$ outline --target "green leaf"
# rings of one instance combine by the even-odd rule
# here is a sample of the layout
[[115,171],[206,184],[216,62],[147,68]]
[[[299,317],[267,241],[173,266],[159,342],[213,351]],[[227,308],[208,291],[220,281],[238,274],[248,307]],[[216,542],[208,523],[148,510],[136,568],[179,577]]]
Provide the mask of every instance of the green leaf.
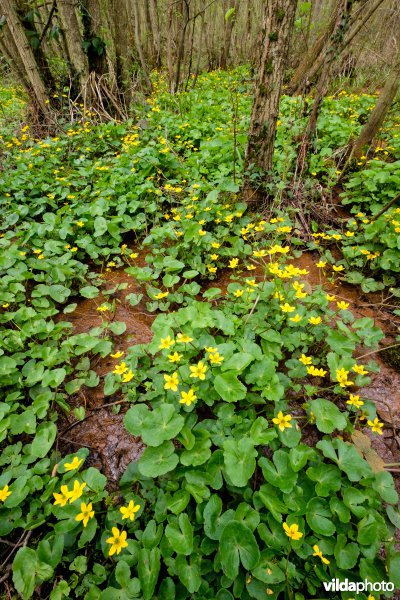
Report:
[[[350,481],[358,481],[364,477],[369,477],[372,473],[371,466],[360,456],[355,448],[352,444],[346,443],[337,438],[333,441],[325,439],[317,443],[317,448],[319,448],[326,457],[334,461],[342,471],[346,473]],[[336,454],[335,449],[339,452]]]
[[165,530],[165,534],[174,551],[178,554],[189,555],[193,552],[193,529],[188,516],[186,513],[182,513],[176,522],[169,523]]
[[164,404],[150,412],[146,406],[138,404],[127,411],[124,419],[124,423],[129,432],[136,436],[141,436],[145,444],[149,446],[159,446],[165,441],[176,437],[181,430],[184,424],[184,419],[181,415],[177,414],[175,407],[171,404]]
[[257,542],[251,530],[245,525],[236,521],[232,521],[226,525],[222,533],[219,545],[219,551],[222,568],[226,576],[230,579],[234,579],[238,576],[239,570],[240,561],[245,569],[250,570],[255,568],[260,559],[260,554]]
[[36,435],[32,443],[31,450],[32,455],[36,457],[41,458],[45,457],[54,443],[57,433],[57,428],[55,424],[51,422],[42,422],[38,427],[36,431]]
[[201,577],[200,570],[198,565],[194,563],[189,565],[183,555],[179,555],[175,561],[175,566],[177,574],[179,579],[191,594],[196,593],[199,589],[201,585]]
[[398,495],[394,483],[392,475],[386,471],[381,471],[375,474],[375,480],[372,484],[372,488],[376,490],[384,501],[390,504],[394,504],[398,502]]
[[268,428],[268,421],[263,417],[258,417],[252,424],[250,431],[250,437],[254,445],[266,445],[278,436],[274,428]]
[[244,352],[240,353],[236,353],[231,356],[226,362],[222,364],[221,369],[223,371],[235,371],[239,374],[243,372],[248,365],[254,360],[254,355]]
[[139,470],[141,474],[147,477],[157,477],[163,475],[172,470],[176,467],[179,461],[177,454],[174,451],[174,444],[170,441],[165,441],[162,445],[155,448],[150,447],[146,448],[139,460]]
[[243,438],[239,439],[229,439],[224,442],[224,460],[226,472],[229,478],[235,486],[241,487],[245,486],[254,472],[256,465],[255,457],[257,456],[257,452],[251,439],[247,438]]
[[247,389],[239,380],[234,373],[227,372],[222,374],[217,375],[214,380],[214,388],[221,398],[227,402],[235,402],[243,399],[246,397]]
[[271,484],[286,493],[291,492],[297,480],[297,475],[290,466],[289,453],[283,450],[277,450],[273,456],[273,463],[268,459],[264,457],[259,459],[258,463],[262,470],[265,479]]
[[336,466],[323,463],[314,467],[310,467],[306,472],[309,478],[316,483],[315,489],[317,494],[324,497],[329,496],[331,491],[338,491],[341,487],[341,472]]
[[347,539],[344,534],[338,534],[337,540],[334,551],[335,558],[337,562],[338,567],[342,569],[349,570],[354,568],[357,562],[359,554],[359,548],[357,544],[353,542],[346,543]]
[[326,536],[331,536],[335,532],[336,528],[332,520],[332,514],[327,501],[320,498],[313,498],[308,503],[306,509],[306,519],[308,524],[315,533]]
[[347,421],[346,417],[333,402],[320,398],[310,401],[310,407],[315,416],[317,428],[324,433],[331,433],[336,429],[340,431],[346,427]]
[[35,586],[36,563],[37,559],[35,551],[26,547],[24,547],[19,549],[13,562],[13,582],[16,589],[24,600],[31,598],[34,592]]
[[138,574],[143,594],[143,600],[150,600],[152,599],[157,582],[161,564],[160,555],[160,550],[157,548],[152,548],[151,550],[144,548],[139,551],[138,570]]

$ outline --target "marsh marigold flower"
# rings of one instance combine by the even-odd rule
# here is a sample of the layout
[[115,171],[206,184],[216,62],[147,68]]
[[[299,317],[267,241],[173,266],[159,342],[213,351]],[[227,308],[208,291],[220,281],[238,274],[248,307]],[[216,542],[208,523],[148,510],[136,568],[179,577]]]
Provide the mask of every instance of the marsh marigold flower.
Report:
[[330,563],[330,561],[324,557],[321,550],[320,550],[318,545],[314,545],[313,548],[314,551],[313,556],[315,556],[319,557],[324,564],[329,565]]
[[181,394],[181,398],[179,402],[186,405],[186,406],[190,406],[197,398],[195,394],[193,389],[191,389],[187,392],[182,391]]
[[283,528],[286,534],[290,539],[297,540],[301,539],[302,536],[303,538],[303,533],[299,531],[299,527],[297,524],[293,524],[289,526],[285,521],[283,524]]
[[84,459],[80,459],[76,456],[74,456],[72,462],[70,463],[65,463],[64,466],[66,472],[73,470],[78,469],[82,463],[83,463]]
[[83,526],[86,527],[88,523],[89,520],[94,517],[94,511],[92,508],[92,503],[81,503],[80,507],[81,511],[75,518],[76,521],[81,521],[83,522]]
[[135,505],[134,501],[132,499],[127,506],[120,507],[120,512],[122,515],[122,519],[128,519],[132,521],[134,521],[135,517],[135,515],[140,509],[140,505]]
[[178,373],[176,372],[171,375],[165,374],[164,375],[164,379],[166,383],[164,385],[164,389],[169,390],[176,392],[178,389],[179,382]]
[[106,543],[111,544],[111,547],[109,551],[109,557],[115,554],[120,554],[121,550],[129,545],[126,540],[127,538],[127,531],[119,531],[119,529],[113,526],[112,531],[112,537],[106,539]]
[[377,417],[373,420],[375,421],[368,420],[367,422],[373,432],[378,434],[381,435],[383,434],[382,429],[384,425],[384,423],[379,421],[379,420]]
[[205,374],[207,370],[207,366],[201,361],[199,361],[197,365],[193,366],[190,366],[190,370],[191,372],[190,377],[197,378],[201,380],[205,380]]
[[9,487],[10,486],[6,485],[1,489],[0,490],[0,501],[4,501],[3,502],[12,494],[12,491],[9,490]]
[[272,419],[272,420],[274,424],[278,425],[279,429],[283,431],[287,428],[291,428],[292,426],[290,422],[292,418],[290,414],[286,415],[284,415],[282,411],[279,411],[278,416]]
[[161,338],[159,349],[168,349],[174,345],[175,343],[175,341],[170,337],[172,336],[168,336],[165,338]]

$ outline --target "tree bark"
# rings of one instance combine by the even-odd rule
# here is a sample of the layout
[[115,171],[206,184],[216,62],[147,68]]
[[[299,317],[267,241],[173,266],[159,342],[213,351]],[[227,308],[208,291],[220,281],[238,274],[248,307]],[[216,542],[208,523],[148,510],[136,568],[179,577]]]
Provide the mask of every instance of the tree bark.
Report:
[[389,76],[375,106],[356,141],[353,146],[352,153],[352,158],[358,159],[367,145],[371,143],[381,127],[396,95],[399,88],[400,80],[400,53],[398,53],[394,67]]
[[79,22],[75,6],[71,4],[71,0],[57,0],[58,15],[61,23],[61,27],[65,37],[69,60],[79,80],[80,90],[83,98],[87,95],[85,94],[89,72],[89,65],[87,56],[83,50],[83,39],[81,31],[82,27]]
[[335,28],[340,8],[343,4],[343,0],[337,0],[328,24],[326,28],[311,47],[306,54],[293,75],[287,90],[289,94],[295,95],[301,93],[303,89],[305,81],[308,79],[308,73],[320,55],[330,38]]
[[25,34],[24,29],[11,0],[0,0],[0,9],[6,18],[6,24],[11,34],[20,59],[19,64],[24,71],[23,79],[28,83],[28,91],[33,101],[38,107],[43,115],[48,115],[49,111],[47,90],[43,81],[31,47]]
[[221,56],[220,61],[220,69],[226,69],[228,63],[230,51],[232,36],[232,32],[236,21],[238,8],[238,0],[234,0],[231,4],[231,8],[235,11],[225,23],[224,38],[224,42],[222,48]]
[[[284,76],[287,63],[290,39],[293,28],[297,0],[280,0],[275,2],[266,1],[265,6],[262,34],[262,50],[260,60],[251,119],[245,165],[246,170],[258,169],[265,173],[271,172],[276,132],[276,123],[279,112],[279,104]],[[257,192],[253,198],[250,182],[246,178],[245,185],[245,194],[247,201],[257,202],[260,198]]]

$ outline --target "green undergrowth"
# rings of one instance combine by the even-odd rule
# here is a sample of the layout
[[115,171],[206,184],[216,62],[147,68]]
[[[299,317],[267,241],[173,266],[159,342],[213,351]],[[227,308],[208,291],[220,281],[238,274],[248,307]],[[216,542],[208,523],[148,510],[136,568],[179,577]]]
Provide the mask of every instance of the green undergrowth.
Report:
[[[383,335],[370,318],[355,319],[346,302],[307,282],[307,271],[295,265],[299,247],[294,214],[277,214],[267,220],[249,211],[238,195],[250,101],[245,72],[201,76],[198,88],[175,97],[167,95],[161,78],[138,123],[92,125],[89,119],[53,139],[8,138],[0,177],[2,210],[0,313],[0,413],[0,537],[24,546],[0,551],[21,598],[178,599],[286,598],[299,600],[324,597],[323,582],[335,578],[399,583],[399,558],[394,545],[394,531],[399,525],[398,498],[392,478],[370,447],[370,435],[382,435],[383,427],[373,403],[356,391],[369,383],[378,366],[361,357],[377,348]],[[146,447],[140,459],[130,464],[115,488],[99,470],[91,466],[89,448],[67,456],[60,454],[57,424],[61,412],[69,413],[72,399],[76,420],[85,417],[85,407],[77,405],[77,391],[103,385],[106,402],[118,399],[127,431],[142,438]],[[331,181],[336,169],[331,160],[333,150],[359,129],[375,98],[342,95],[326,100],[312,173]],[[115,352],[127,324],[113,320],[118,299],[113,290],[103,302],[104,273],[122,268],[140,284],[142,292],[126,296],[133,309],[143,299],[155,317],[152,342]],[[277,145],[277,168],[284,186],[296,151],[287,141],[297,120],[297,100],[283,98]],[[102,325],[74,335],[69,317],[83,297],[96,300]],[[114,367],[101,379],[93,366],[100,357],[111,357]],[[368,224],[348,224],[355,237]],[[237,115],[231,106],[235,93],[238,101]]]

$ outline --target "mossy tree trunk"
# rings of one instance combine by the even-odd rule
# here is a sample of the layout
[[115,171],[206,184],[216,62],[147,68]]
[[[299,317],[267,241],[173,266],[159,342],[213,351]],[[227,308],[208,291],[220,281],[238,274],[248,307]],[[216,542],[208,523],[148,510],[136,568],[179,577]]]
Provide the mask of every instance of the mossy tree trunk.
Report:
[[276,133],[276,124],[279,112],[279,104],[284,76],[287,64],[290,39],[292,33],[296,8],[297,0],[280,0],[273,2],[267,0],[265,4],[261,43],[261,54],[260,58],[249,132],[249,137],[246,155],[245,168],[247,172],[244,187],[245,197],[248,202],[259,202],[262,196],[254,188],[251,182],[251,172],[257,171],[266,174],[271,171]]

